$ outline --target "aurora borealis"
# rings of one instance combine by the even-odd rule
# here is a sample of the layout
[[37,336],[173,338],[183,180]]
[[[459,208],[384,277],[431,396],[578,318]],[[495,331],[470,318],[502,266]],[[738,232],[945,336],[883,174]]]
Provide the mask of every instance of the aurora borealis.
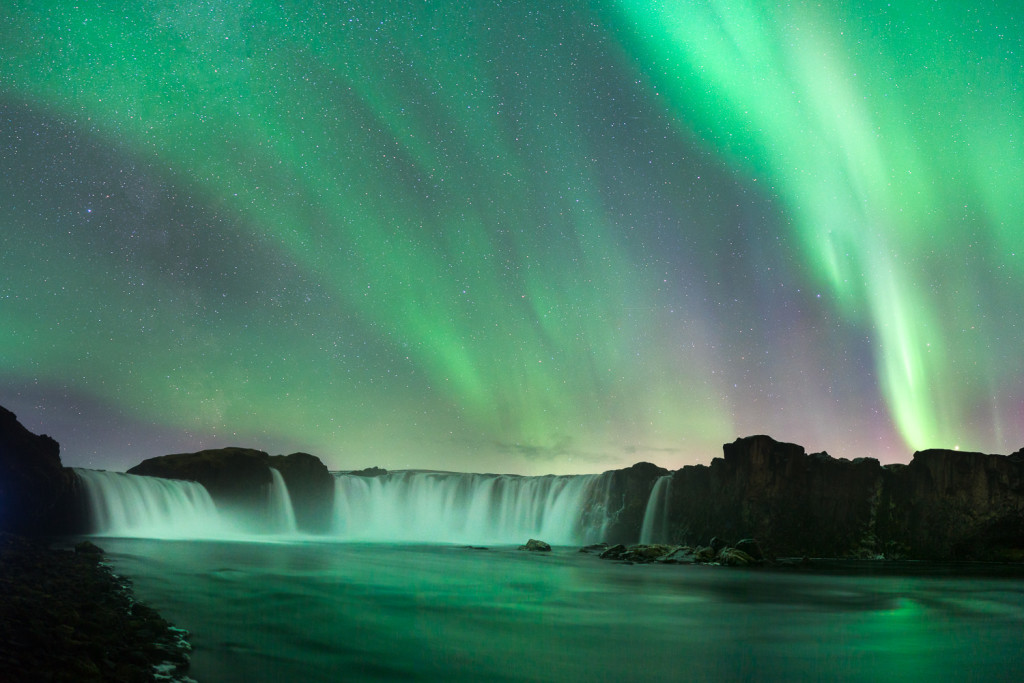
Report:
[[524,473],[591,472],[648,460],[667,467],[707,461],[736,436],[761,433],[840,456],[905,462],[916,449],[939,447],[1006,453],[1024,446],[1024,337],[1018,310],[1024,298],[1024,96],[1021,92],[1024,26],[1015,3],[837,3],[779,6],[750,2],[440,3],[154,2],[13,3],[0,26],[0,403],[61,442],[64,464],[123,469],[153,455],[229,445],[315,453],[332,468],[407,467]]

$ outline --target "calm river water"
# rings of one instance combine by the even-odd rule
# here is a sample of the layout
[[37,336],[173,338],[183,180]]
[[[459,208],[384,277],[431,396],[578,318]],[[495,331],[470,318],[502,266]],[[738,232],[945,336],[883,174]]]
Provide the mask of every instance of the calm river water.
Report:
[[137,595],[174,623],[191,631],[194,649],[191,676],[202,683],[277,681],[1002,681],[1024,680],[1024,579],[975,576],[815,574],[693,566],[618,565],[564,547],[551,553],[529,553],[506,547],[482,550],[440,545],[413,546],[306,541],[274,543],[148,540],[99,538],[117,572],[133,579]]

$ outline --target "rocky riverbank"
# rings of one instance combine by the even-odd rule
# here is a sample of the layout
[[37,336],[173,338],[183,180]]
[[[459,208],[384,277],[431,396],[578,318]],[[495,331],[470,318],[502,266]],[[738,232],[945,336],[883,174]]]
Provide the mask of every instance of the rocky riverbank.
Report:
[[88,541],[71,550],[52,549],[42,541],[0,532],[0,679],[13,683],[191,681],[186,675],[191,650],[186,631],[173,627],[154,610],[134,600],[128,580],[114,575],[102,561],[102,550]]
[[760,566],[767,562],[758,542],[753,539],[742,539],[734,545],[725,544],[716,538],[711,540],[710,544],[702,546],[658,544],[639,544],[627,546],[623,544],[610,545],[603,543],[586,546],[580,549],[581,553],[596,554],[600,559],[611,560],[628,564],[708,564],[743,567]]

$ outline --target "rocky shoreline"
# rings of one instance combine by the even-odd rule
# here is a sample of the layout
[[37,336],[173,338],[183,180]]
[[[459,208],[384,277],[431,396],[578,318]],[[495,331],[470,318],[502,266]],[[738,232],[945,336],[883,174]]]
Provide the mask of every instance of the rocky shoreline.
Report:
[[171,625],[154,610],[134,599],[129,580],[116,576],[103,561],[103,551],[89,541],[81,542],[72,550],[51,549],[44,541],[0,532],[0,660],[3,671],[0,678],[11,683],[109,682],[192,681],[186,676],[191,648],[187,632]]

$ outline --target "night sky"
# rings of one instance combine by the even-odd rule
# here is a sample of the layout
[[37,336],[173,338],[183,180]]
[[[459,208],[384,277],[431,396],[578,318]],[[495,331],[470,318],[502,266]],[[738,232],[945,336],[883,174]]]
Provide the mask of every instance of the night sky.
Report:
[[1017,2],[644,2],[236,2],[155,0],[81,3],[23,0],[2,9],[0,29],[0,401],[30,429],[57,437],[67,465],[123,469],[154,455],[230,445],[318,454],[333,470],[371,466],[542,474],[594,472],[647,460],[670,468],[711,461],[735,437],[763,433],[841,457],[906,462],[915,449],[937,447],[1007,453],[1024,446],[1024,16]]

